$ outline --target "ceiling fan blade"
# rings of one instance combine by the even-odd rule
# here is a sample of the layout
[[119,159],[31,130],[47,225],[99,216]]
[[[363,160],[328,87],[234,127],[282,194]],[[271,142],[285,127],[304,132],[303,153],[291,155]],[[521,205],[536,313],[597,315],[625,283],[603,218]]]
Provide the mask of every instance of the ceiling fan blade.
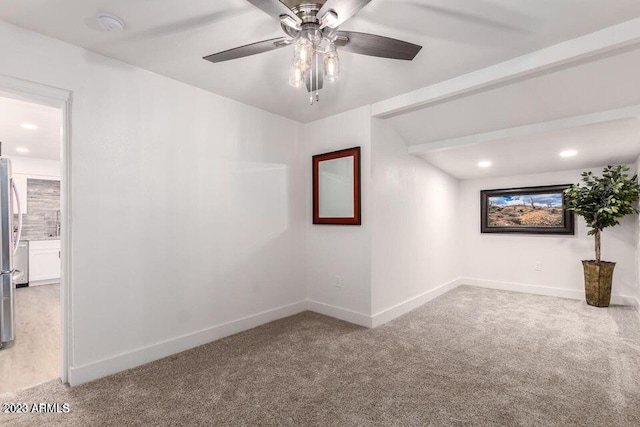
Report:
[[422,48],[422,46],[417,45],[407,42],[373,34],[344,31],[335,32],[337,37],[335,43],[337,46],[341,46],[341,50],[364,55],[386,58],[404,60],[413,60]]
[[336,12],[337,16],[329,26],[334,29],[349,19],[362,8],[372,1],[370,0],[327,0],[318,12],[317,16],[322,22],[322,19],[326,13],[332,10]]
[[276,19],[281,20],[282,15],[286,15],[294,19],[297,24],[301,24],[302,20],[288,7],[279,0],[246,0],[269,15]]
[[266,52],[290,45],[290,41],[284,37],[271,39],[231,49],[210,55],[203,58],[204,59],[214,63],[222,62],[235,59]]

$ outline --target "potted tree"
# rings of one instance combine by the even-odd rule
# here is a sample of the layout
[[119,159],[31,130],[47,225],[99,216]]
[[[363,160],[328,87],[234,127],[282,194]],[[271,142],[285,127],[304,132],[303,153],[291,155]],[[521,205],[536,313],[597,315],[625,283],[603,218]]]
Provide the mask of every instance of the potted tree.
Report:
[[619,224],[619,219],[627,215],[640,213],[634,204],[640,199],[640,185],[638,181],[638,175],[630,176],[628,166],[620,165],[618,166],[607,166],[603,171],[602,177],[595,176],[590,172],[583,172],[581,183],[576,184],[565,190],[566,208],[584,218],[590,230],[587,234],[595,236],[595,260],[583,260],[585,282],[586,300],[589,305],[600,307],[609,307],[612,282],[615,263],[601,260],[601,233],[605,228],[612,227]]

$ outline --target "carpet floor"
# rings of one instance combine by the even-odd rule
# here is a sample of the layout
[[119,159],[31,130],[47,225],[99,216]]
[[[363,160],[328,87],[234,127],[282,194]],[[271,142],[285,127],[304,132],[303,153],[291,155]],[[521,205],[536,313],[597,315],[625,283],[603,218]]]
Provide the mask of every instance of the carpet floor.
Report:
[[288,425],[355,426],[365,425],[500,426],[640,426],[640,315],[630,307],[593,308],[579,301],[462,286],[406,315],[376,329],[366,329],[309,312],[283,319],[165,359],[71,389],[55,381],[15,393],[0,395],[0,402],[69,403],[69,414],[0,414],[0,424],[13,426],[52,425],[92,426],[159,425]]

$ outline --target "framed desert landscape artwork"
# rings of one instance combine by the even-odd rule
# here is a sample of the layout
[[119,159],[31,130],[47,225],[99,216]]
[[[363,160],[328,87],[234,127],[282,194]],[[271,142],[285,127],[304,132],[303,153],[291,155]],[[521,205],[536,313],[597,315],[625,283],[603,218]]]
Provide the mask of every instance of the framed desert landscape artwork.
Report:
[[574,214],[564,208],[565,195],[563,191],[571,185],[556,185],[550,186],[489,190],[481,191],[481,233],[521,233],[574,235]]

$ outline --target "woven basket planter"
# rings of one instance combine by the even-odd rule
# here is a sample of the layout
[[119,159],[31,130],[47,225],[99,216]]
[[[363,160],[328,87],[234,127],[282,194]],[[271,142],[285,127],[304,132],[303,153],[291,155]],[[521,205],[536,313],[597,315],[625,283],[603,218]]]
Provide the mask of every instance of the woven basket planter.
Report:
[[610,305],[611,291],[614,269],[616,264],[611,262],[582,261],[584,270],[586,300],[589,305],[600,307],[607,307]]

